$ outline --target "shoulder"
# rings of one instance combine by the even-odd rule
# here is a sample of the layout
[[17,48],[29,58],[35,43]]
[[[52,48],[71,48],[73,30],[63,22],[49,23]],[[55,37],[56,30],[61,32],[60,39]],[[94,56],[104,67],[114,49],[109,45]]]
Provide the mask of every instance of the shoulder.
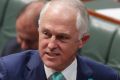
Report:
[[[19,53],[13,54],[3,57],[0,58],[0,80],[3,78],[1,77],[7,78],[8,76],[8,74],[12,76],[14,76],[21,72],[24,68],[25,66],[33,56],[36,57],[38,56],[38,52],[34,50],[35,51],[30,50],[28,51],[21,52]],[[10,73],[14,73],[14,75],[12,74]]]
[[3,63],[11,64],[11,61],[13,63],[14,61],[14,64],[19,62],[23,62],[26,58],[29,58],[33,55],[37,55],[39,53],[35,50],[28,50],[26,51],[25,51],[13,54],[6,56],[0,58],[0,62],[5,62]]
[[101,80],[99,79],[104,80],[120,80],[120,77],[119,77],[117,72],[110,67],[101,63],[95,61],[86,57],[82,57],[84,56],[80,57],[79,55],[78,60],[82,60],[82,62],[86,64],[91,70],[93,74],[93,76],[94,76],[96,80]]

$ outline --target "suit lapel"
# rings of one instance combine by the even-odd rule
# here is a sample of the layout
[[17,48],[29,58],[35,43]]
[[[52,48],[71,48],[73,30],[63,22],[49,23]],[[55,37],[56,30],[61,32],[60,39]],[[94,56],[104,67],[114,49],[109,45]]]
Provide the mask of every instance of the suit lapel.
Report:
[[46,80],[46,75],[45,74],[44,67],[43,63],[38,54],[39,53],[36,54],[31,56],[27,64],[24,72],[24,76],[25,80]]
[[77,56],[77,79],[75,80],[87,80],[91,78],[92,78],[93,72],[92,71],[86,63],[82,58],[83,57]]

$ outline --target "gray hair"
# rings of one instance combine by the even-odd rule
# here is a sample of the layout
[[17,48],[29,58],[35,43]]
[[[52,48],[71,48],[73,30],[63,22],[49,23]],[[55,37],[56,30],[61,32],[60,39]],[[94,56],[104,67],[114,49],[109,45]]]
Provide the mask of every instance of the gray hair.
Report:
[[80,35],[79,34],[80,38],[81,39],[86,33],[87,35],[88,31],[89,17],[87,11],[84,5],[81,1],[77,0],[51,0],[53,1],[49,1],[43,8],[40,14],[40,17],[39,22],[40,24],[40,20],[45,13],[52,2],[59,2],[57,3],[61,2],[66,5],[62,5],[64,6],[68,5],[70,7],[76,10],[77,12],[76,22],[76,26],[78,30]]

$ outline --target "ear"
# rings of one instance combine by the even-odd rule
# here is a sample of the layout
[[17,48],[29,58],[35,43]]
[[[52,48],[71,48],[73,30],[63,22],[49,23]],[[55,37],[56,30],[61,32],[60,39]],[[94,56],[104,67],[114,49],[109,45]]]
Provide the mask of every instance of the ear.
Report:
[[79,47],[80,48],[82,48],[86,42],[87,42],[90,37],[90,35],[89,34],[85,34],[85,36],[84,34],[80,41],[79,44],[80,42]]

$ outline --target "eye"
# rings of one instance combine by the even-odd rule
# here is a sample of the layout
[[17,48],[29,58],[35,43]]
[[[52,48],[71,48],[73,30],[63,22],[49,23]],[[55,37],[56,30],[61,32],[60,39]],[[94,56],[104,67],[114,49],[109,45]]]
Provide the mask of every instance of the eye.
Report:
[[45,38],[50,38],[52,35],[49,31],[45,30],[41,32],[43,33]]
[[71,38],[69,36],[65,35],[57,35],[57,39],[63,42],[65,42],[69,40]]

